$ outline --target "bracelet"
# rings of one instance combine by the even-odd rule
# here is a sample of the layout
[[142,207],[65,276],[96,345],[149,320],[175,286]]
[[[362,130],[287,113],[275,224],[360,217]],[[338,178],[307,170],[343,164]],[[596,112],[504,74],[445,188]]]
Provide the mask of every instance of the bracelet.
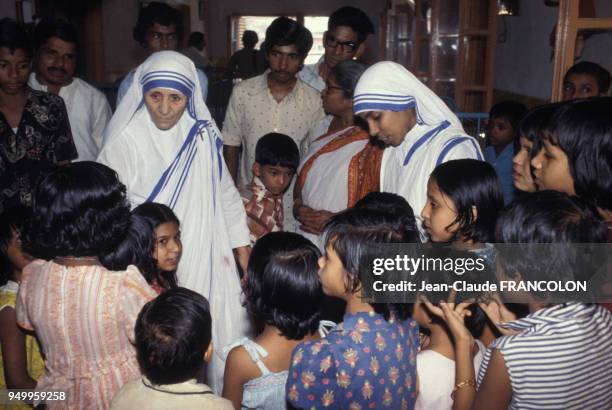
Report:
[[476,384],[474,380],[464,380],[466,381],[462,381],[456,384],[451,394],[451,399],[453,399],[454,401],[455,392],[460,389],[462,388],[471,386],[475,388]]

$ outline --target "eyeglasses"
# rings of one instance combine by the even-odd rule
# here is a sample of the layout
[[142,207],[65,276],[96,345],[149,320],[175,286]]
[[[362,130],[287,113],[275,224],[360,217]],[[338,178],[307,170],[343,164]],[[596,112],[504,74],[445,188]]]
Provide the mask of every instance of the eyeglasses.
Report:
[[325,45],[331,48],[335,48],[340,45],[342,50],[344,53],[353,53],[357,50],[358,44],[349,41],[343,42],[337,40],[333,35],[327,34],[325,37]]

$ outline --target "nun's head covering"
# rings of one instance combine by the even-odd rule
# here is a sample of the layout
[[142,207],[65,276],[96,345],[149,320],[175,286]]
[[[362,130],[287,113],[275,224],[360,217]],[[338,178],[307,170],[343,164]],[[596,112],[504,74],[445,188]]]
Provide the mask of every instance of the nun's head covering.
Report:
[[162,51],[151,54],[136,70],[131,84],[116,110],[104,133],[104,145],[108,144],[118,137],[133,118],[135,113],[144,105],[143,95],[153,88],[165,88],[178,91],[187,97],[188,101],[185,112],[191,119],[201,122],[208,122],[212,119],[210,113],[205,104],[195,66],[189,58],[175,51]]
[[437,125],[447,120],[452,127],[462,129],[461,123],[456,116],[440,98],[405,68],[401,65],[390,61],[384,61],[375,64],[368,68],[359,79],[354,93],[353,110],[356,115],[362,113],[372,111],[403,111],[414,108],[417,116],[417,123],[424,125]]

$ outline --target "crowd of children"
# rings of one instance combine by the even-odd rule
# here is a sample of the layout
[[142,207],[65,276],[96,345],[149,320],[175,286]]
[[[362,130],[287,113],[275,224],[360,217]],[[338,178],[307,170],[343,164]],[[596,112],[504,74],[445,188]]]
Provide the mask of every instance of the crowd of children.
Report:
[[[213,321],[207,299],[181,286],[176,274],[182,256],[181,222],[169,206],[149,201],[130,210],[126,188],[111,167],[88,161],[65,165],[42,177],[34,192],[32,209],[7,209],[0,220],[0,309],[0,388],[66,391],[67,402],[47,403],[49,408],[145,408],[278,409],[294,408],[485,409],[612,409],[612,315],[602,304],[571,301],[555,305],[536,292],[527,294],[526,314],[517,316],[498,293],[486,300],[455,300],[452,294],[421,292],[415,304],[383,303],[362,299],[364,258],[371,246],[402,243],[421,244],[424,232],[428,242],[446,244],[453,255],[476,255],[486,260],[488,271],[519,282],[557,274],[546,267],[549,262],[526,249],[520,264],[493,244],[546,244],[605,243],[612,239],[612,97],[599,96],[609,88],[610,79],[590,65],[578,64],[567,73],[565,89],[572,99],[580,89],[598,96],[537,107],[528,112],[521,104],[505,102],[492,107],[486,160],[441,158],[428,176],[425,207],[414,210],[403,197],[387,192],[370,192],[348,209],[328,214],[321,234],[324,252],[302,235],[283,231],[283,197],[300,165],[299,149],[290,137],[278,133],[264,135],[256,144],[252,181],[241,189],[253,244],[246,271],[242,272],[242,305],[251,319],[252,333],[228,346],[215,346]],[[215,391],[202,382],[214,348],[226,357],[223,390]],[[323,307],[329,297],[340,300],[344,309],[340,324],[326,331]],[[580,258],[569,250],[553,255],[576,278]],[[609,282],[600,301],[612,301]],[[427,139],[450,126],[428,129]],[[591,88],[577,83],[596,75]]]

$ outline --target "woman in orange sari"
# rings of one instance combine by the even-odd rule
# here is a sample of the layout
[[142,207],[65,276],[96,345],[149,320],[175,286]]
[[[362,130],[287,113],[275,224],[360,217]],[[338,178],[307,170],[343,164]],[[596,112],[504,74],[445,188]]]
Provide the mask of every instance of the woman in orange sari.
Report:
[[368,132],[354,123],[352,100],[354,88],[360,76],[366,69],[366,65],[353,61],[346,61],[334,66],[326,82],[326,87],[322,92],[323,108],[332,117],[326,132],[311,142],[301,161],[294,191],[294,213],[300,224],[298,231],[322,248],[323,243],[319,236],[325,223],[333,214],[353,206],[357,201],[370,192],[379,190],[379,179],[382,154],[382,149],[371,143]]

